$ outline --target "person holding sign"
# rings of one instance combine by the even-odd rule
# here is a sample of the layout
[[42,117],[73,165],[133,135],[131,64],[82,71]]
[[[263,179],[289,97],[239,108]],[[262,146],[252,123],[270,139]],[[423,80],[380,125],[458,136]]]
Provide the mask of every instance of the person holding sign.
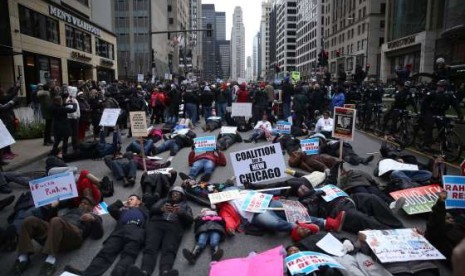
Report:
[[315,132],[323,134],[327,139],[331,138],[333,128],[334,128],[334,119],[329,117],[329,113],[328,111],[324,111],[322,117],[318,119],[318,120],[315,127]]
[[151,208],[160,198],[165,198],[168,194],[169,190],[171,189],[175,182],[177,177],[177,171],[171,168],[166,169],[156,170],[146,172],[142,175],[140,184],[142,189],[143,196],[142,197],[143,201],[147,208]]
[[244,142],[249,143],[253,141],[254,141],[256,144],[259,139],[263,139],[266,140],[266,139],[271,137],[271,134],[273,130],[272,125],[268,120],[268,116],[267,114],[263,114],[262,116],[262,120],[258,121],[255,126],[249,139],[244,140]]
[[196,155],[195,150],[195,146],[192,146],[192,150],[188,157],[188,164],[192,167],[189,172],[188,177],[191,179],[195,179],[201,172],[205,172],[201,179],[202,182],[207,182],[209,181],[214,170],[216,166],[226,166],[226,158],[222,152],[217,149],[214,151],[209,151]]
[[242,137],[240,135],[237,131],[237,127],[234,132],[226,132],[220,131],[216,139],[217,141],[217,146],[216,144],[217,149],[224,151],[225,151],[236,142],[239,143],[243,141]]

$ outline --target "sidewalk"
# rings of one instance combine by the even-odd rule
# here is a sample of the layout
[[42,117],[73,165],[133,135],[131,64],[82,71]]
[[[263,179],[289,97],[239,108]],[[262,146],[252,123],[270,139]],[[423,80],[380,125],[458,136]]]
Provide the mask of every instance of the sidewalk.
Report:
[[13,171],[18,169],[30,163],[32,163],[48,155],[53,147],[49,146],[43,146],[43,138],[37,138],[39,139],[17,140],[15,144],[11,145],[12,152],[18,155],[14,159],[8,160],[3,160],[9,163],[7,166],[3,166],[3,171]]

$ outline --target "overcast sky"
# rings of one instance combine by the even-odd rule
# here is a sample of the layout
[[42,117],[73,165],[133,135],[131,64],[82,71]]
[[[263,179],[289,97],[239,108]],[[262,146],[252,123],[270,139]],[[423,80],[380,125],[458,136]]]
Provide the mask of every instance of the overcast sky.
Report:
[[226,37],[229,41],[231,37],[232,19],[233,14],[235,6],[241,6],[243,13],[243,18],[245,30],[245,40],[246,56],[252,56],[253,38],[259,30],[260,26],[261,12],[261,0],[202,0],[202,4],[215,4],[215,11],[220,12],[226,12]]

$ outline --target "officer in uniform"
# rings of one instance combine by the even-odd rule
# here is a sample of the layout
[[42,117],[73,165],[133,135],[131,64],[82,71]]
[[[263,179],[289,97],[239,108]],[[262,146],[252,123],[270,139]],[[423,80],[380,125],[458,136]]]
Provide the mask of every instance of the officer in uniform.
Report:
[[417,108],[413,97],[410,92],[411,82],[406,80],[405,83],[399,82],[398,86],[398,90],[394,93],[394,102],[389,110],[386,114],[384,118],[383,126],[382,131],[384,132],[389,121],[392,120],[392,126],[391,124],[390,134],[396,133],[397,129],[397,124],[398,118],[402,111],[406,110],[409,105],[413,107],[415,112],[417,112]]

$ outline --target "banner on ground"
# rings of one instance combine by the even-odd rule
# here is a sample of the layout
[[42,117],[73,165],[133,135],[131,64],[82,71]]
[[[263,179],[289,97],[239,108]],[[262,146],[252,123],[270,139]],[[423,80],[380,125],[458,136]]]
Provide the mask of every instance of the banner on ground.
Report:
[[455,208],[465,209],[465,176],[443,175],[443,185],[444,189],[447,193],[447,198],[445,203],[446,205],[446,209],[450,209]]
[[281,147],[282,146],[278,143],[236,152],[230,153],[231,162],[236,179],[236,183],[242,185],[246,182],[253,183],[257,183],[265,181],[274,181],[286,177],[285,170],[285,165]]
[[281,134],[289,134],[291,133],[291,129],[292,123],[291,123],[287,121],[278,121],[276,124],[275,131],[276,133]]
[[99,215],[104,215],[109,213],[108,211],[108,207],[107,203],[103,202],[100,202],[100,203],[95,206],[94,205],[93,212],[94,214]]
[[121,111],[121,109],[117,108],[105,108],[102,115],[99,125],[101,126],[108,127],[114,127],[117,123],[117,121]]
[[286,200],[282,199],[284,200],[279,200],[282,202],[287,221],[292,223],[299,222],[304,222],[308,223],[312,221],[308,213],[307,208],[298,201],[290,200]]
[[35,207],[40,207],[51,203],[57,201],[73,198],[78,196],[78,192],[76,188],[75,178],[72,172],[65,172],[37,179],[31,180],[29,184]]
[[368,245],[380,261],[382,263],[415,261],[428,260],[441,260],[446,258],[420,234],[413,229],[393,229],[391,230],[372,230],[360,231],[360,232]]
[[211,204],[215,204],[232,200],[239,198],[241,195],[239,190],[229,190],[225,191],[216,193],[209,193],[208,196]]
[[216,137],[214,136],[203,136],[205,137],[200,137],[194,138],[195,151],[196,153],[210,151],[214,151],[216,148]]
[[330,256],[325,254],[320,253],[311,251],[302,251],[291,255],[285,258],[285,262],[288,269],[291,275],[295,275],[300,274],[306,275],[319,269],[319,267],[325,265],[333,268],[342,269],[346,269]]
[[158,174],[162,174],[169,175],[171,174],[171,170],[173,170],[173,168],[164,168],[160,169],[147,171],[147,175]]
[[436,202],[439,196],[438,196],[443,190],[439,185],[435,184],[434,185],[422,186],[423,187],[412,188],[391,192],[390,195],[396,200],[402,197],[405,198],[405,203],[402,209],[409,215],[431,212],[431,208]]
[[1,119],[0,120],[0,149],[11,145],[15,143],[15,141],[14,139],[6,127]]
[[334,107],[334,126],[332,134],[332,137],[341,139],[347,141],[353,141],[354,138],[355,128],[356,109],[352,109],[339,107]]
[[396,170],[411,171],[415,171],[419,170],[418,165],[412,164],[408,164],[396,161],[397,160],[389,159],[384,159],[379,162],[378,167],[378,172],[379,170],[378,176],[381,176],[388,172]]
[[236,134],[237,132],[237,127],[223,126],[222,125],[220,132],[222,134]]
[[331,184],[329,184],[317,189],[314,190],[318,191],[322,191],[326,194],[325,195],[321,197],[327,202],[329,202],[339,197],[348,197],[348,194],[336,186]]
[[268,208],[270,202],[273,196],[273,195],[269,194],[261,193],[253,191],[248,191],[245,195],[241,195],[245,197],[245,198],[241,207],[241,209],[248,212],[257,213],[262,213],[266,211],[265,208]]
[[147,122],[146,115],[144,111],[138,111],[134,112],[130,112],[130,118],[131,126],[132,136],[137,137],[145,137],[148,135],[147,128]]
[[354,104],[344,104],[343,108],[344,107],[345,108],[352,109],[356,109],[356,105]]
[[312,138],[310,139],[305,139],[300,141],[301,149],[306,155],[312,155],[319,154],[319,139],[317,138]]
[[232,106],[231,117],[244,117],[248,118],[252,117],[252,103],[232,103]]

